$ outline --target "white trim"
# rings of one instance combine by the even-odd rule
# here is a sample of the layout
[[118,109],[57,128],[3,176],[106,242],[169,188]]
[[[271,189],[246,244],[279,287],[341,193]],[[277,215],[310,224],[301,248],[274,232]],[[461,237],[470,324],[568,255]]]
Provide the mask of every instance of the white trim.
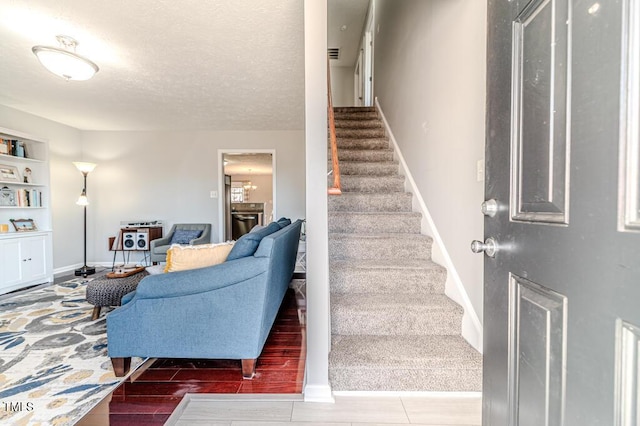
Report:
[[69,265],[53,269],[53,276],[56,277],[67,275],[68,275],[69,272],[73,272],[77,269],[83,266],[83,263],[78,263],[70,265]]
[[334,391],[333,396],[364,397],[422,397],[445,398],[477,398],[482,397],[482,392],[447,392],[425,391]]
[[236,149],[229,148],[225,149],[217,149],[218,163],[218,207],[219,229],[219,243],[225,240],[224,202],[224,172],[223,155],[229,153],[267,153],[272,154],[272,196],[273,202],[272,215],[275,221],[277,217],[276,209],[277,205],[276,164],[276,149]]
[[406,177],[405,188],[413,194],[413,199],[412,203],[415,208],[419,209],[422,214],[421,232],[432,237],[434,243],[432,251],[432,260],[444,266],[447,270],[447,280],[445,286],[445,294],[463,307],[464,311],[462,322],[462,336],[477,350],[482,353],[483,330],[482,325],[465,289],[457,270],[449,254],[417,186],[407,165],[376,96],[375,105],[379,112],[399,163],[400,173]]
[[306,385],[304,388],[304,402],[317,402],[334,403],[335,401],[330,386],[312,385]]

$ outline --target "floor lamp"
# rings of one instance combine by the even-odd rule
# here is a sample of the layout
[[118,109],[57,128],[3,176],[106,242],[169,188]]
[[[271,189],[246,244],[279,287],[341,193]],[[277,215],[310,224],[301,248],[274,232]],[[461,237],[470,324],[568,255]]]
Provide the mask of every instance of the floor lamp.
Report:
[[84,212],[84,265],[80,268],[75,270],[75,276],[81,276],[85,277],[94,274],[96,271],[95,267],[87,266],[87,206],[89,203],[86,195],[87,183],[87,177],[90,172],[94,170],[97,164],[85,162],[72,162],[83,175],[84,181],[82,192],[76,203],[78,205],[83,206]]

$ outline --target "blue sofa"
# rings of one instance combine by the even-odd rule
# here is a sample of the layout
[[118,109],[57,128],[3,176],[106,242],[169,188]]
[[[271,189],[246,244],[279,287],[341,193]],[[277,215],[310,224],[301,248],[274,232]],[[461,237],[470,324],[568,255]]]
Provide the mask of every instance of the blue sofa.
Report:
[[[108,354],[111,358],[115,374],[120,377],[129,372],[131,356],[144,357],[221,359],[241,359],[243,378],[252,378],[255,373],[255,365],[270,331],[293,274],[302,220],[298,220],[281,228],[273,223],[258,232],[247,234],[237,241],[226,262],[211,267],[149,276],[142,280],[135,291],[123,297],[121,306],[107,315]],[[252,243],[255,254],[237,258]]]

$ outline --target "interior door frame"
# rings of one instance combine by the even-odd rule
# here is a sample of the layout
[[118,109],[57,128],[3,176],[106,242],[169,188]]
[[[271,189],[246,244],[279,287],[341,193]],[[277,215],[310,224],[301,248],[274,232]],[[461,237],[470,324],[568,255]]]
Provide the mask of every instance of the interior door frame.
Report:
[[361,48],[358,54],[358,59],[355,66],[354,71],[354,105],[358,106],[362,106],[364,103],[364,98],[363,89],[364,83],[362,66],[363,60],[363,52]]
[[364,35],[363,39],[364,59],[363,67],[361,71],[362,75],[364,90],[364,97],[363,102],[364,106],[373,106],[373,44],[372,31],[367,30]]
[[224,177],[225,173],[223,160],[224,154],[243,154],[264,153],[272,155],[272,191],[273,207],[272,212],[274,218],[276,218],[277,210],[276,161],[276,149],[248,149],[226,148],[217,150],[218,168],[218,213],[219,225],[218,227],[220,243],[225,239],[225,225],[224,218],[225,212],[224,193],[225,189],[224,184]]

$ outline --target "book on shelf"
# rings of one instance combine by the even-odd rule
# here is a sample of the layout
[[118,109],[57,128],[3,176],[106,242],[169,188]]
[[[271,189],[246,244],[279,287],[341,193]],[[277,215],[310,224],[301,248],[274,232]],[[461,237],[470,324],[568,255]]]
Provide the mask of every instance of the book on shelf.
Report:
[[28,158],[29,156],[27,152],[27,144],[21,141],[14,139],[8,139],[0,138],[0,154],[2,154],[24,158]]
[[19,189],[16,191],[17,207],[42,207],[42,191],[35,189]]

